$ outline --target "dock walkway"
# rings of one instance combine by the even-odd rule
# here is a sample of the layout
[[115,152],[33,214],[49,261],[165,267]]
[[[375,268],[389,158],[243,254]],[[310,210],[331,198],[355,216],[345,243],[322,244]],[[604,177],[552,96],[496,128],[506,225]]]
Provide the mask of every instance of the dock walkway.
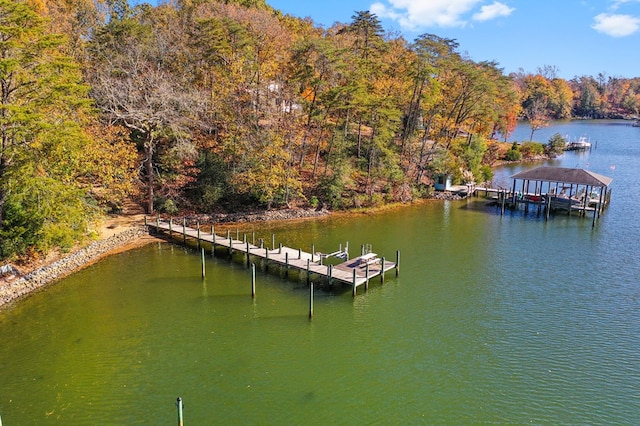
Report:
[[363,285],[367,287],[370,279],[380,276],[382,282],[385,272],[396,269],[396,276],[399,272],[400,252],[396,251],[396,262],[389,262],[383,257],[379,259],[375,253],[366,253],[336,265],[324,265],[323,260],[327,255],[319,253],[311,253],[298,249],[282,246],[269,248],[254,245],[245,240],[233,239],[228,232],[226,237],[215,234],[215,228],[209,233],[203,232],[199,226],[195,229],[184,225],[177,225],[171,221],[157,221],[146,225],[152,227],[158,232],[168,233],[170,238],[181,237],[185,243],[187,237],[194,239],[199,243],[204,242],[211,244],[214,252],[217,246],[225,247],[230,253],[239,252],[244,253],[250,266],[250,256],[265,259],[267,269],[270,262],[284,267],[287,271],[291,268],[306,272],[308,281],[311,274],[317,274],[328,280],[330,284],[335,281],[352,286],[354,296],[358,287]]

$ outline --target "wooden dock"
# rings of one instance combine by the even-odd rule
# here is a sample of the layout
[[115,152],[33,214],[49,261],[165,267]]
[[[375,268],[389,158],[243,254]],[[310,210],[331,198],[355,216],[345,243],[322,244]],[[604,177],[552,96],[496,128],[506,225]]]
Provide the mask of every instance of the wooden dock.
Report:
[[[156,232],[168,234],[171,239],[181,238],[185,244],[187,238],[195,239],[199,246],[204,242],[211,244],[213,252],[218,247],[225,247],[229,253],[240,252],[246,256],[247,267],[251,264],[251,256],[265,260],[266,269],[271,263],[284,267],[287,274],[290,268],[305,272],[309,283],[311,274],[315,274],[327,279],[329,283],[338,282],[352,286],[355,297],[358,287],[364,285],[366,289],[370,280],[379,276],[382,282],[386,271],[395,270],[397,276],[399,272],[400,251],[396,251],[396,262],[390,262],[374,253],[362,251],[361,255],[347,260],[337,265],[326,265],[322,262],[330,256],[346,252],[322,253],[312,253],[280,245],[276,247],[264,247],[262,242],[258,246],[247,241],[246,236],[241,241],[236,234],[235,240],[228,231],[226,236],[216,235],[214,226],[211,227],[211,232],[207,233],[202,231],[199,225],[194,229],[183,224],[175,224],[172,220],[166,221],[157,219],[155,223],[145,222],[147,226],[156,230]],[[276,245],[272,237],[272,245]]]

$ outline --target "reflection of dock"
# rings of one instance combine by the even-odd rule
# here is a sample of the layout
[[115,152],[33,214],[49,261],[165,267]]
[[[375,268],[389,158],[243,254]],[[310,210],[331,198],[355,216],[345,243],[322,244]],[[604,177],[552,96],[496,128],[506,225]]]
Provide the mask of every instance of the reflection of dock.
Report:
[[[264,246],[262,241],[257,245],[249,243],[245,237],[241,240],[232,238],[228,231],[226,237],[216,235],[213,225],[209,234],[201,231],[199,224],[196,229],[186,226],[184,222],[180,225],[176,225],[172,220],[166,221],[157,220],[154,224],[147,224],[159,232],[168,233],[170,238],[181,238],[185,244],[187,237],[197,240],[199,247],[203,242],[211,244],[213,253],[217,247],[225,247],[229,253],[240,252],[246,255],[247,265],[250,265],[251,256],[264,259],[266,269],[271,262],[285,268],[285,274],[292,268],[305,273],[309,282],[312,274],[318,275],[328,280],[330,284],[334,281],[340,282],[352,286],[354,296],[358,287],[364,285],[366,289],[371,278],[379,277],[383,282],[385,272],[395,269],[397,275],[399,271],[399,251],[396,252],[396,262],[390,262],[374,253],[362,251],[361,255],[336,265],[325,265],[323,260],[332,255],[347,253],[341,250],[330,254],[315,253],[315,248],[311,253],[281,245],[269,248]],[[275,241],[271,244],[275,246]]]

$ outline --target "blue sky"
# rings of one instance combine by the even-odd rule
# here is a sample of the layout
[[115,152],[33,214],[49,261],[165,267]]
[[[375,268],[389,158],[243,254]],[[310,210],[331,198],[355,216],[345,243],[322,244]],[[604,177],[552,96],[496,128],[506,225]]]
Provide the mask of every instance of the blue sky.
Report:
[[559,76],[566,79],[584,75],[596,76],[601,73],[611,77],[640,77],[640,0],[267,0],[268,4],[285,13],[300,17],[311,17],[317,25],[328,27],[335,22],[350,22],[354,12],[368,10],[377,15],[387,31],[397,31],[411,42],[418,34],[429,33],[458,40],[460,52],[476,61],[493,60],[507,73],[522,70],[533,73],[545,65],[555,66],[559,71]]

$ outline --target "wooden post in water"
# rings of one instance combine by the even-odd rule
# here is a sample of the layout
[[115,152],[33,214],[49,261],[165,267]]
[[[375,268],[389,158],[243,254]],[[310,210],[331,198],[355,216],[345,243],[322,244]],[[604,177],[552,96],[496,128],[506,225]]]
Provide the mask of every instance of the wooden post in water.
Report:
[[[201,235],[200,224],[201,223],[197,222],[197,245],[199,249],[201,246]],[[186,233],[184,234],[186,235]],[[186,236],[184,237],[186,238]]]
[[384,281],[385,267],[385,259],[386,258],[382,257],[381,262],[381,283],[385,282]]
[[239,240],[239,230],[240,229],[236,228],[236,240]]
[[306,274],[307,284],[311,283],[310,282],[310,259],[307,259]]
[[269,257],[269,252],[268,248],[265,247],[265,271],[268,271]]
[[[215,247],[215,245],[216,241],[215,227],[212,223],[211,232],[212,236],[212,240]],[[214,250],[215,248],[214,246]]]
[[255,245],[255,231],[252,231],[252,244]]
[[329,264],[331,265],[328,265],[328,275],[329,283],[330,287],[332,285],[333,271],[333,265]]
[[365,291],[368,291],[369,279],[369,263],[366,263],[365,270]]
[[315,251],[315,245],[316,244],[312,243],[311,255],[311,259],[312,263],[314,261]]
[[178,426],[182,426],[184,425],[183,418],[183,411],[184,407],[183,402],[181,397],[178,397],[176,403],[178,415]]
[[548,221],[549,219],[551,207],[551,195],[549,194],[548,193],[546,199],[546,203],[545,220]]
[[298,260],[302,259],[301,258],[301,250],[299,247],[298,252]]
[[229,255],[231,256],[233,253],[233,241],[231,237],[229,237]]
[[231,239],[230,232],[229,228],[228,230],[227,228],[227,239]]
[[282,243],[279,243],[279,250],[278,254],[281,254],[282,250]]
[[169,222],[169,230],[170,238],[172,238],[172,217],[170,217]]
[[186,219],[187,218],[183,217],[182,226],[183,241],[183,245],[186,245]]
[[354,268],[352,271],[352,276],[353,292],[353,296],[355,297],[357,292],[356,279],[356,271]]
[[201,249],[201,261],[202,277],[204,280],[205,276],[205,251],[203,247]]
[[246,250],[247,258],[246,256],[247,262],[247,267],[251,266],[250,265],[250,252],[249,243],[247,240],[246,245]]
[[271,249],[274,250],[275,250],[275,234],[272,234],[272,244]]
[[288,277],[289,263],[289,261],[288,252],[285,252],[285,276]]
[[396,264],[395,268],[396,272],[396,276],[400,275],[399,274],[400,264],[400,252],[398,249],[396,252]]
[[312,319],[313,317],[314,294],[314,285],[312,281],[310,284],[309,309],[309,318]]
[[252,298],[255,298],[256,294],[256,268],[255,264],[251,264],[251,276],[252,294]]

